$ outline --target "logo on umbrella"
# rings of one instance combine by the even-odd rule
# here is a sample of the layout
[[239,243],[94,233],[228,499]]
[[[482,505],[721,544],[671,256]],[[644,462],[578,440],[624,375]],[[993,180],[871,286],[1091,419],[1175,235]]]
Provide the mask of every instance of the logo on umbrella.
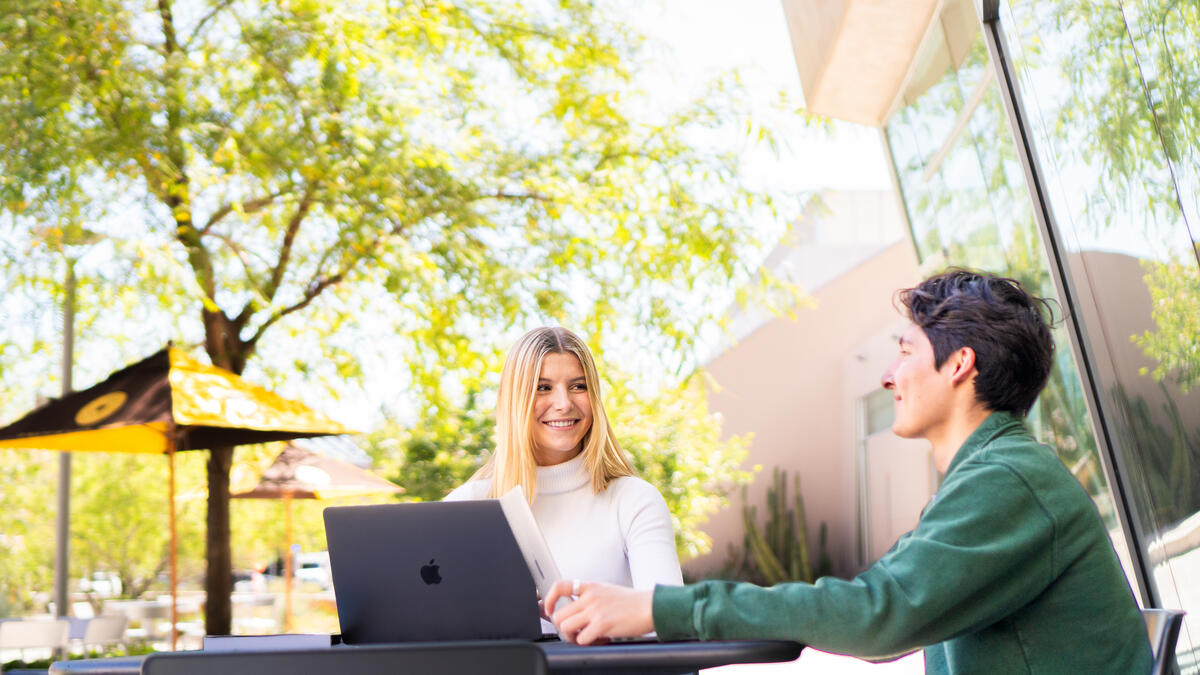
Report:
[[74,418],[76,424],[82,426],[93,425],[115,414],[127,400],[127,394],[122,391],[114,391],[102,395],[94,399],[80,408]]

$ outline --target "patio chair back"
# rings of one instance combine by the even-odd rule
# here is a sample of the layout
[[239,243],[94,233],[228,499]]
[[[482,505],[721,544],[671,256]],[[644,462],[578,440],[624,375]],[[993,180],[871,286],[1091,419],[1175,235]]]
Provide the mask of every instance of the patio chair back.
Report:
[[125,640],[125,634],[129,618],[123,615],[103,615],[89,619],[82,640],[85,649],[89,646],[97,646],[101,647],[116,644],[123,644]]
[[0,622],[0,650],[10,650],[15,649],[20,651],[23,661],[26,649],[66,649],[70,622],[65,619],[18,619]]
[[1152,670],[1152,675],[1168,675],[1175,672],[1175,649],[1184,614],[1184,611],[1156,608],[1147,608],[1142,610],[1143,616],[1146,622],[1154,663]]

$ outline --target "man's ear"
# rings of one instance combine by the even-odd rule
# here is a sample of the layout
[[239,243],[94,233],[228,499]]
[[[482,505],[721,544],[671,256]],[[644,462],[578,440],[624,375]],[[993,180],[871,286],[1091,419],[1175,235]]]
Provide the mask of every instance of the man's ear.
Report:
[[976,355],[972,348],[963,346],[954,352],[946,359],[945,366],[951,368],[950,376],[952,385],[956,386],[971,381],[976,373],[975,363]]

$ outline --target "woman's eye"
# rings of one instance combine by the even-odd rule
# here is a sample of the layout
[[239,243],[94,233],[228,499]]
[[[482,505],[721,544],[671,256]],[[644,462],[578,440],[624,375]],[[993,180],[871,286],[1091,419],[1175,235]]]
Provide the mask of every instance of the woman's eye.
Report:
[[576,391],[587,391],[587,387],[586,384],[579,383],[572,386],[572,389]]
[[550,386],[548,385],[540,384],[536,386],[536,391],[543,392],[550,391]]

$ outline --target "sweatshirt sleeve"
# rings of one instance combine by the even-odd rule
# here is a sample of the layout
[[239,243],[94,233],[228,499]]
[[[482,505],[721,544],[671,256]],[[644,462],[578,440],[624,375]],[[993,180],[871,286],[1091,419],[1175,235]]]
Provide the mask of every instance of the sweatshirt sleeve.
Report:
[[960,467],[927,508],[915,530],[903,536],[885,556],[853,580],[824,577],[814,584],[786,583],[767,588],[744,583],[711,581],[680,588],[657,587],[654,596],[654,625],[660,639],[789,639],[826,651],[864,657],[888,656],[939,642],[993,623],[1035,598],[1055,577],[1057,543],[1054,522],[1022,477],[999,462],[974,462]]
[[633,587],[637,589],[652,589],[657,584],[682,585],[682,576],[675,545],[674,529],[669,509],[658,490],[645,481],[633,478],[623,478],[619,497],[618,512]]

